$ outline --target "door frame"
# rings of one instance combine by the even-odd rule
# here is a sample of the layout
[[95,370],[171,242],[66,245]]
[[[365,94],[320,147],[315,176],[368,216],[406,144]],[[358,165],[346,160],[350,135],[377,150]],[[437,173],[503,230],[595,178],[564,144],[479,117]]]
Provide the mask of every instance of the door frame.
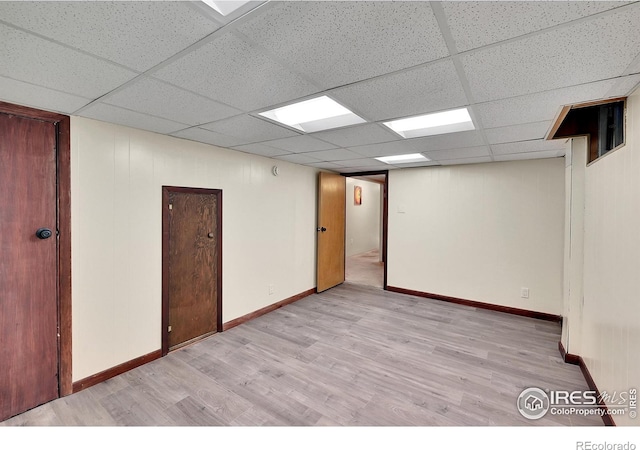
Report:
[[72,334],[71,259],[71,202],[70,117],[60,114],[8,103],[0,102],[0,113],[48,122],[55,126],[56,140],[56,164],[57,232],[57,292],[58,364],[58,397],[69,395],[73,392],[72,383]]
[[169,230],[169,212],[168,205],[170,192],[201,194],[215,194],[217,203],[217,212],[216,216],[217,226],[217,236],[218,248],[216,264],[217,264],[217,305],[216,332],[223,332],[222,319],[222,253],[223,249],[222,240],[222,226],[223,222],[222,203],[222,189],[217,189],[201,188],[170,186],[162,185],[162,318],[161,322],[162,350],[162,356],[169,354],[169,333],[168,331],[169,321],[169,253],[170,235]]
[[383,269],[384,276],[383,277],[383,289],[387,290],[388,286],[387,282],[388,242],[388,201],[389,179],[389,170],[377,170],[375,171],[368,171],[349,173],[340,173],[340,175],[350,178],[361,176],[376,175],[385,175],[385,181],[381,184],[383,187],[382,193],[383,199],[382,242],[382,260],[384,264]]

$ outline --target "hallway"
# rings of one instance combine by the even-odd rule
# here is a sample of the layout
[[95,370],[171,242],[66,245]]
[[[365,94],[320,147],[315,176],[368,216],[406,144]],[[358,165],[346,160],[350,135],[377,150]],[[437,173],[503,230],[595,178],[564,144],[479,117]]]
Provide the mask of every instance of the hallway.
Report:
[[384,264],[379,257],[379,252],[377,249],[361,254],[347,257],[346,261],[345,274],[347,282],[381,288],[383,287],[384,273]]

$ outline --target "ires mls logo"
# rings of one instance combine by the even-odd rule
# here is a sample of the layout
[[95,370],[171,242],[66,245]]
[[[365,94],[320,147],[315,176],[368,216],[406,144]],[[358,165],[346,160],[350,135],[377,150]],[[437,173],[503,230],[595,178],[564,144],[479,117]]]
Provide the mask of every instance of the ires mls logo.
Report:
[[551,404],[555,406],[576,405],[588,405],[595,406],[598,404],[597,397],[597,393],[594,391],[550,391],[549,394]]
[[630,418],[635,419],[637,415],[637,389],[630,389],[622,392],[614,391],[610,393],[603,391],[599,398],[597,392],[592,390],[585,391],[545,390],[535,387],[531,387],[522,391],[517,400],[517,409],[523,417],[533,420],[540,419],[548,413],[555,415],[578,415],[589,416],[620,415],[627,414]]
[[601,392],[600,398],[605,404],[616,407],[619,406],[627,406],[629,413],[629,417],[633,419],[637,418],[637,389],[630,389],[627,391],[614,391],[610,393],[605,391]]
[[528,419],[535,420],[542,418],[547,414],[551,404],[550,399],[546,392],[539,388],[531,387],[522,391],[517,400],[517,406],[519,411],[522,416]]

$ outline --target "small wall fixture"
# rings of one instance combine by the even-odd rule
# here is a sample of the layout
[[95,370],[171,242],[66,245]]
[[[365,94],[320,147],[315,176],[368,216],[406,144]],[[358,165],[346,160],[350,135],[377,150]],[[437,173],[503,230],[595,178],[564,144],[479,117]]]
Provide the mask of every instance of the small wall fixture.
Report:
[[273,166],[272,169],[272,173],[274,176],[278,176],[280,172],[280,170],[278,166]]

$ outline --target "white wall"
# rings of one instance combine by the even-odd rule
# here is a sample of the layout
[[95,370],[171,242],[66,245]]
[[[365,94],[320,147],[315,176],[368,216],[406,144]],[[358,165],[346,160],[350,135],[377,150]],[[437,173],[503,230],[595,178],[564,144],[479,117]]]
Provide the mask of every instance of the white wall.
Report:
[[[397,287],[471,300],[561,315],[563,306],[564,159],[552,159],[424,168],[389,171],[389,188],[388,285]],[[530,299],[521,299],[521,287],[529,287]]]
[[569,337],[567,320],[569,313],[570,285],[569,274],[571,251],[571,210],[572,180],[572,168],[571,163],[572,157],[571,144],[571,140],[567,141],[565,157],[565,207],[564,240],[564,249],[563,286],[563,322],[561,338],[561,342],[566,350],[568,346],[568,337]]
[[[586,168],[585,183],[584,283],[584,300],[580,352],[600,391],[625,391],[631,388],[640,388],[640,359],[638,355],[640,344],[640,298],[637,284],[640,272],[640,90],[627,100],[627,119],[626,146],[606,155]],[[620,425],[638,425],[638,419],[633,420],[626,416],[617,416],[613,419]]]
[[[346,255],[347,257],[367,252],[371,250],[378,249],[380,245],[380,222],[381,218],[380,211],[380,199],[381,185],[377,183],[351,178],[346,178]],[[362,186],[362,205],[354,205],[354,186]]]
[[588,151],[588,142],[585,136],[568,140],[565,159],[566,163],[565,168],[565,224],[564,287],[563,330],[561,340],[565,348],[569,353],[580,354],[581,334],[583,315],[584,259],[584,231],[585,201],[584,197],[585,179],[585,173]]
[[[161,348],[161,185],[223,189],[223,322],[228,321],[314,287],[315,279],[316,169],[218,148],[212,146],[72,116],[71,126],[72,194],[73,369],[73,381],[77,380]],[[276,163],[282,169],[279,177],[273,177],[270,169]],[[268,284],[275,284],[275,294],[268,295]]]

